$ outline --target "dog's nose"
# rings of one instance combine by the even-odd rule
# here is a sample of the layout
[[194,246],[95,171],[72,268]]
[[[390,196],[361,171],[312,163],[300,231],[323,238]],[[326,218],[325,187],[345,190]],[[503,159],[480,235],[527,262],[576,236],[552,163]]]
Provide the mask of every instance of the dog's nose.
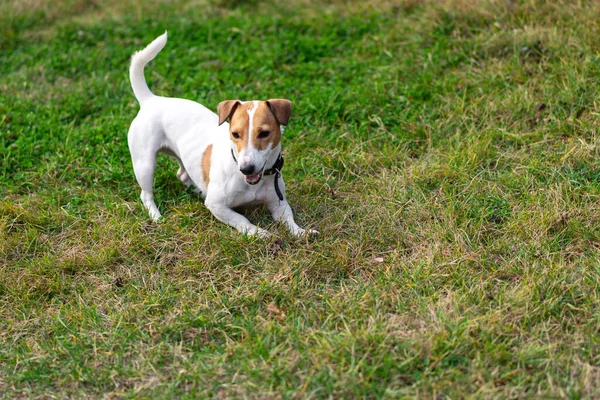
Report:
[[251,175],[253,174],[255,170],[255,166],[253,164],[249,164],[240,167],[240,171],[245,175]]

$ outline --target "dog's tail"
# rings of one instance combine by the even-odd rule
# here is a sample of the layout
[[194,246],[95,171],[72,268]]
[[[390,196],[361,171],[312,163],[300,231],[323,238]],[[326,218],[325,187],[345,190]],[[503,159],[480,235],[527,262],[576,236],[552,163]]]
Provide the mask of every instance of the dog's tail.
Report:
[[144,68],[147,63],[154,59],[157,54],[163,49],[167,41],[167,31],[164,34],[158,37],[142,50],[137,52],[132,56],[130,70],[130,79],[134,94],[141,106],[141,104],[146,100],[153,97],[154,95],[150,90],[146,82],[144,75]]

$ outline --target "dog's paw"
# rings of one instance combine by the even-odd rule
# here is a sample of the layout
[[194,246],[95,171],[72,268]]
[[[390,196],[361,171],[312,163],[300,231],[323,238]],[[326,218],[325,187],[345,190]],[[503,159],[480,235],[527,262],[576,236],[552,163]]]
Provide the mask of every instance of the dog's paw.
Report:
[[256,233],[256,237],[257,236],[261,238],[267,238],[271,236],[271,234],[269,231],[259,228],[258,228]]
[[252,237],[267,238],[271,236],[270,232],[264,229],[258,227],[254,227],[244,231],[243,233],[250,237]]
[[294,236],[299,237],[311,236],[316,236],[320,234],[321,233],[317,231],[312,229],[305,230],[305,229],[300,228],[293,232],[293,234]]

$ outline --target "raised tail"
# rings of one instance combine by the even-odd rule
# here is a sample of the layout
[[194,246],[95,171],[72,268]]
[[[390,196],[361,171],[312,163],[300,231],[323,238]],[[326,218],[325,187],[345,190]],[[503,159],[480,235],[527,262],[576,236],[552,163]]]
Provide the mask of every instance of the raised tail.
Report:
[[147,63],[154,59],[157,54],[163,49],[167,41],[167,31],[164,34],[158,37],[142,50],[137,52],[132,56],[130,70],[130,79],[134,94],[140,104],[154,96],[147,84],[144,75],[144,68]]

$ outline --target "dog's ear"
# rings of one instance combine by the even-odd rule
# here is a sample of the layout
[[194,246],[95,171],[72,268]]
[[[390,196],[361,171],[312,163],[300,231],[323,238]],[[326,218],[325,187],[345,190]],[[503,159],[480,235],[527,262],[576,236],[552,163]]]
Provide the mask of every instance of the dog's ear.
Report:
[[266,102],[269,107],[273,113],[278,123],[282,125],[287,125],[290,117],[291,112],[292,102],[288,100],[284,99],[270,99],[266,101]]
[[227,119],[231,117],[237,106],[242,103],[238,100],[227,100],[219,103],[217,113],[219,117],[219,125],[222,125]]

